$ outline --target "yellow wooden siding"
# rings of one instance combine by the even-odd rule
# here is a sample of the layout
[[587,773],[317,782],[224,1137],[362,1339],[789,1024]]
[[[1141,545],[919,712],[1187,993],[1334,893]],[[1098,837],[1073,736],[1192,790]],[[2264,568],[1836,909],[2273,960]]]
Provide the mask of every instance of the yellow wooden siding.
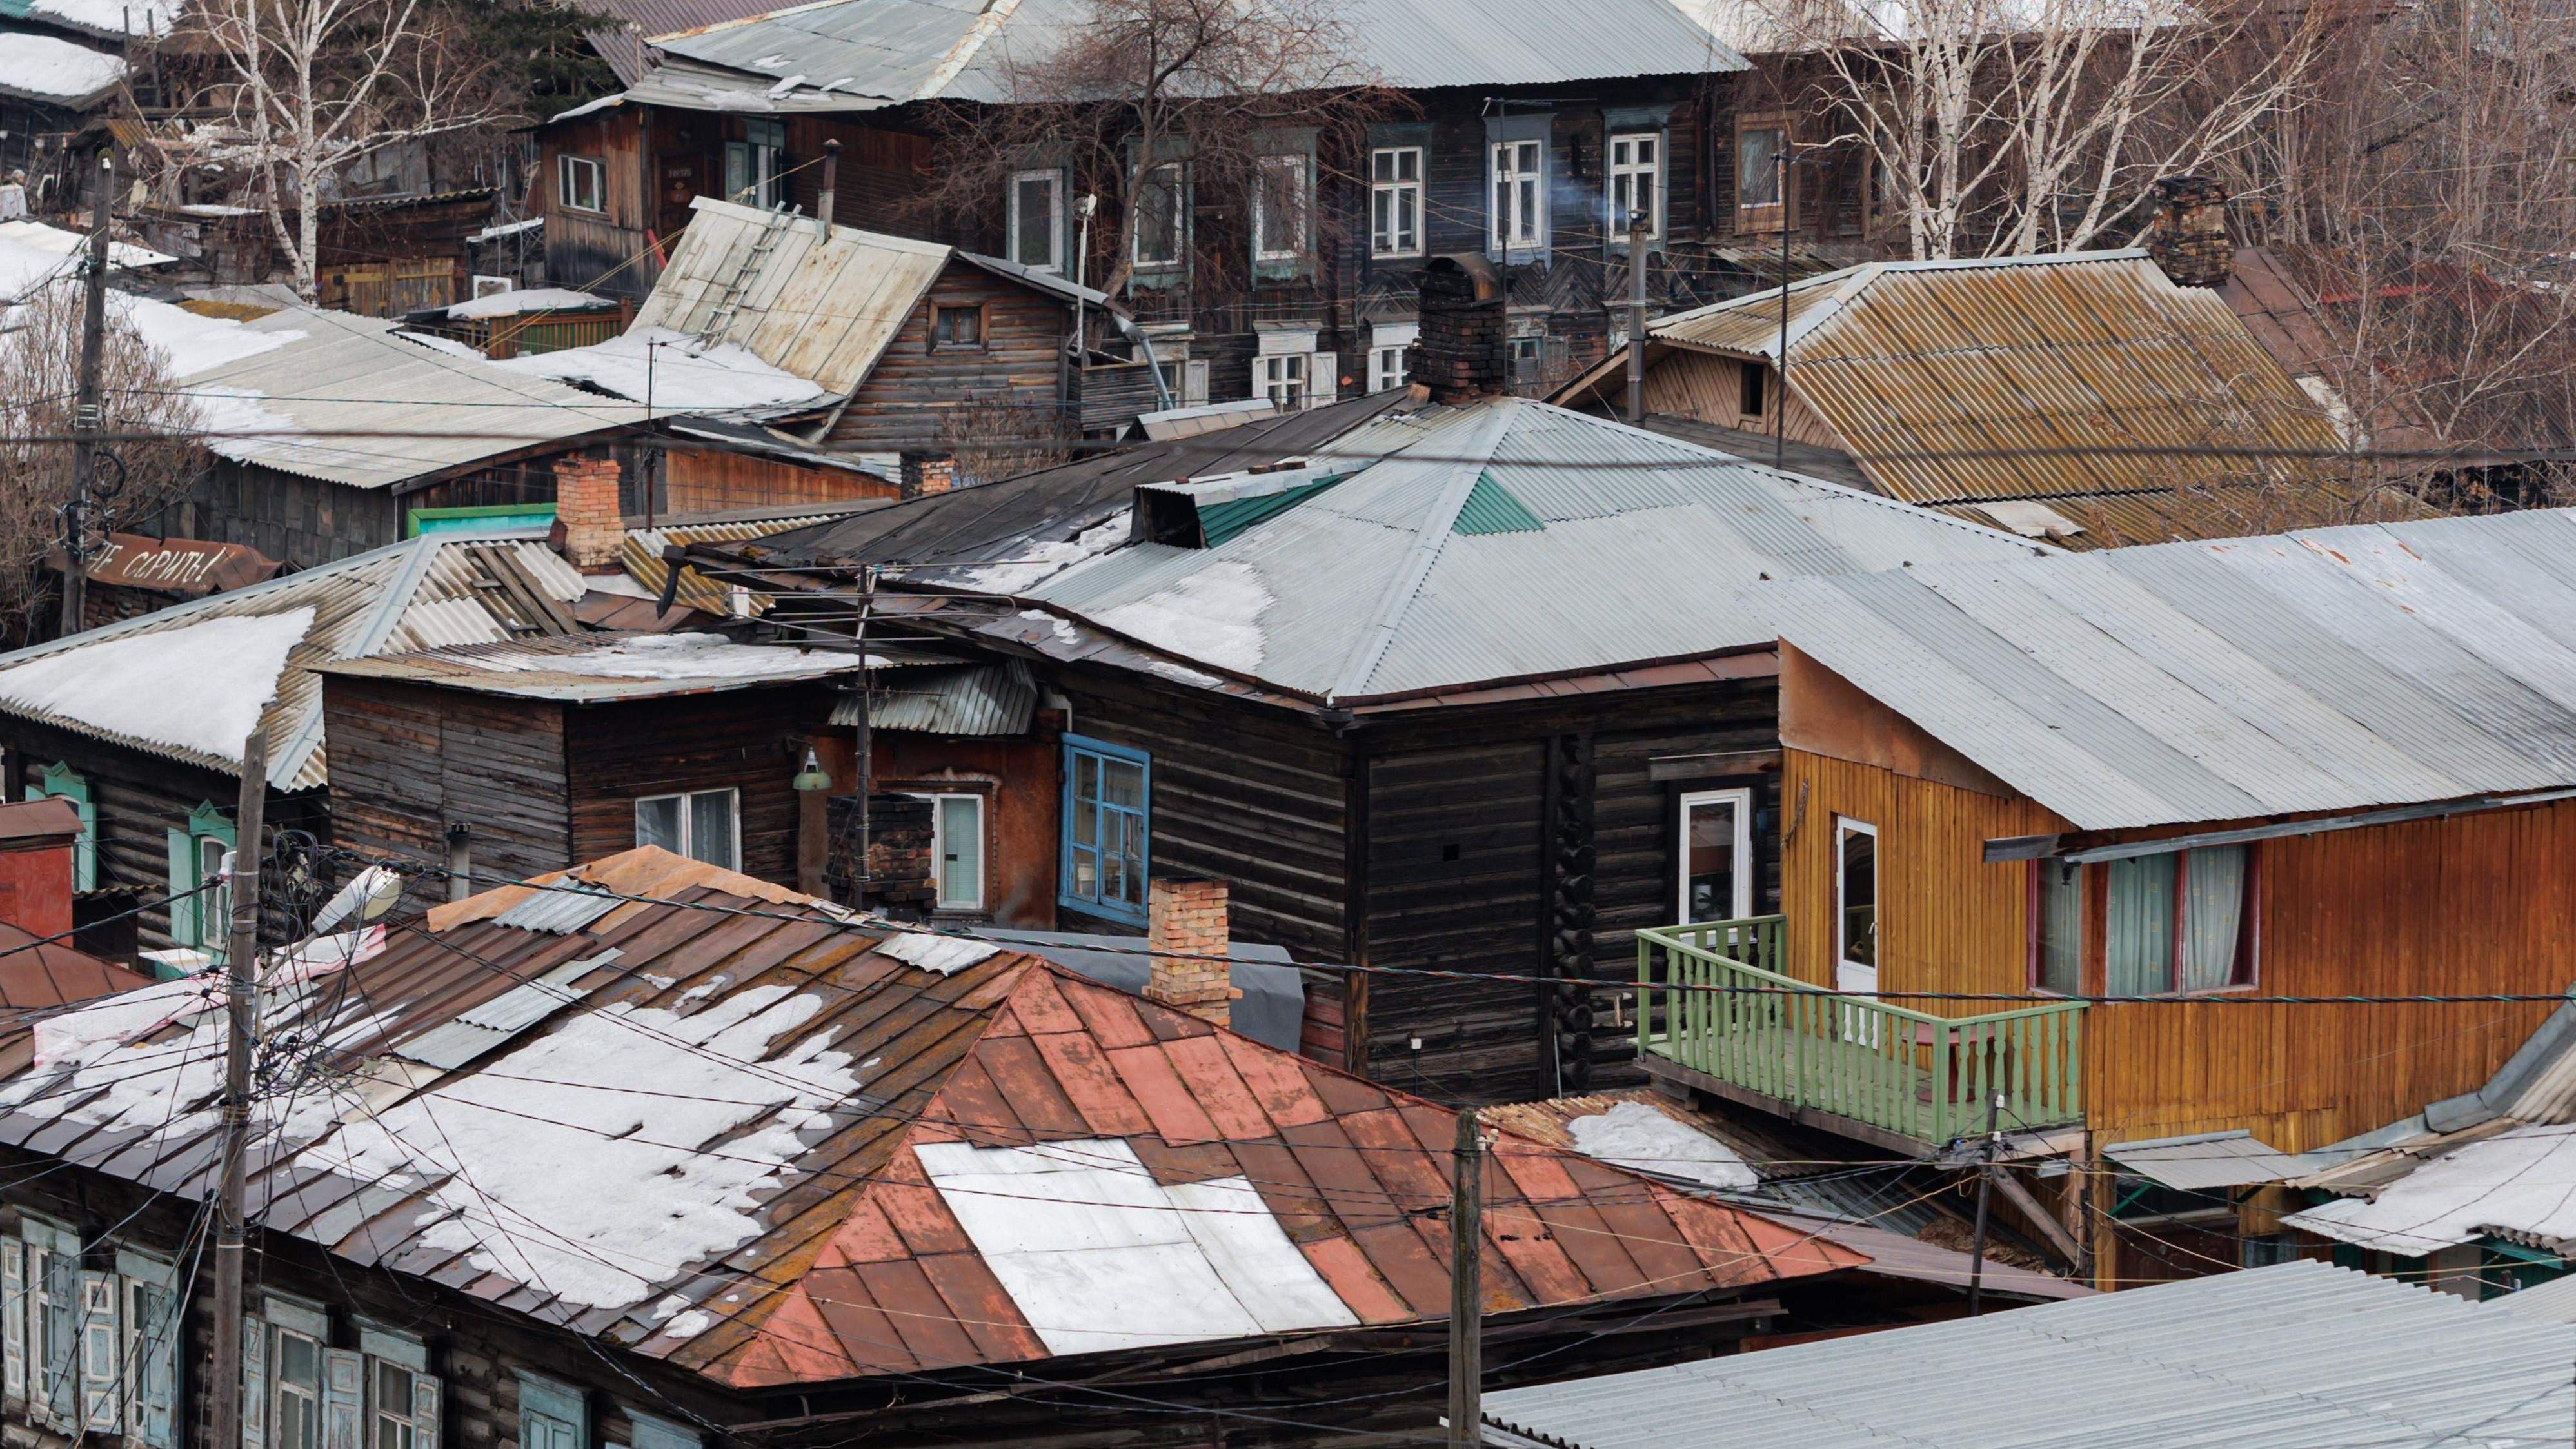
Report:
[[[2550,993],[2576,980],[2576,883],[2563,864],[2576,856],[2576,801],[2517,810],[2263,842],[2258,848],[2258,994],[2271,995]],[[2285,1150],[2302,1151],[2386,1124],[2483,1083],[2548,1011],[2542,1004],[2243,1005],[2215,1003],[2095,1006],[2085,1027],[2087,1121],[2101,1142],[2244,1127]],[[1831,980],[1834,816],[1851,815],[1880,827],[1882,991],[2020,992],[2026,988],[2028,864],[1982,862],[1983,840],[2067,828],[2039,806],[1790,749],[1784,759],[1783,901],[1793,973],[1820,984]],[[1908,1003],[1953,1016],[2002,1009],[2000,1003]],[[2087,947],[2087,990],[2101,989],[2099,949]]]
[[[1651,365],[1644,380],[1643,403],[1647,412],[1696,419],[1713,425],[1756,432],[1769,432],[1774,426],[1771,413],[1746,414],[1741,411],[1742,367],[1753,364],[1771,372],[1768,363],[1745,364],[1736,359],[1677,349]],[[1790,398],[1786,435],[1792,441],[1839,449],[1845,445],[1799,398]],[[1777,403],[1778,377],[1771,373],[1765,379],[1765,402]],[[1604,396],[1615,396],[1618,382]]]

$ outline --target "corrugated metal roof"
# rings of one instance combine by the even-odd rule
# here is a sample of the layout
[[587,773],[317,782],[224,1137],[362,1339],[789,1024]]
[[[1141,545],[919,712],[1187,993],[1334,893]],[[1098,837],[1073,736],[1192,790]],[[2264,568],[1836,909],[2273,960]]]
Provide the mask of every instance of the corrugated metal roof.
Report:
[[[872,729],[910,731],[941,735],[1015,737],[1026,732],[1037,701],[1037,689],[1025,664],[1013,659],[999,664],[924,666],[895,670],[869,693],[868,723]],[[829,721],[834,727],[854,727],[860,723],[860,702],[854,694],[837,703]]]
[[[669,568],[661,557],[666,546],[746,541],[840,521],[857,505],[832,510],[750,519],[701,522],[628,530],[619,548],[620,569],[658,600]],[[768,594],[746,588],[738,598],[732,588],[711,582],[694,567],[683,565],[674,600],[675,607],[693,608],[719,617],[756,617],[771,607]]]
[[697,633],[585,633],[498,643],[461,644],[349,660],[322,666],[322,672],[347,677],[400,681],[523,698],[589,703],[733,690],[823,679],[861,669],[860,657],[852,653],[731,642],[720,635]]
[[2436,801],[2576,784],[2576,513],[2531,511],[1954,565],[1919,562],[1907,571],[1771,583],[1746,600],[1771,617],[1780,636],[2081,829],[2106,829]]
[[127,658],[126,668],[150,666],[203,683],[238,660],[204,658],[185,632],[211,621],[278,617],[310,608],[312,617],[274,675],[249,673],[219,679],[220,690],[251,691],[268,702],[258,716],[269,737],[268,779],[277,789],[315,789],[327,783],[317,667],[339,660],[458,643],[490,643],[573,629],[569,614],[552,615],[544,603],[561,608],[582,596],[580,577],[544,546],[531,529],[424,536],[231,592],[217,594],[0,656],[0,712],[44,722],[84,735],[236,775],[241,765],[237,749],[221,753],[186,742],[195,732],[178,715],[191,707],[150,691],[69,705],[30,703],[11,675],[39,661],[76,660],[101,647],[156,649],[166,639],[167,663]]
[[[279,1125],[247,1166],[253,1218],[341,1260],[433,1282],[741,1392],[1041,1363],[1086,1348],[1189,1341],[1264,1346],[1321,1329],[1436,1324],[1451,1291],[1428,1211],[1446,1204],[1455,1113],[989,942],[906,932],[760,881],[647,847],[431,910],[423,923],[308,942],[263,1005],[272,1032],[330,1044],[361,1083],[409,1045],[470,1014],[518,1025],[503,1050],[448,1074],[402,1070],[403,1094],[336,1093]],[[1491,1147],[1485,1303],[1500,1331],[1597,1309],[1612,1323],[1661,1303],[1697,1304],[1864,1264],[1864,1256],[1572,1154],[1504,1134]],[[164,986],[166,1014],[130,996],[72,1024],[74,1052],[22,1021],[0,1055],[0,1141],[186,1199],[208,1191],[221,1011],[188,981]],[[504,924],[533,894],[571,882],[633,898],[566,935]],[[450,1131],[432,1113],[513,1114],[506,1130]],[[1049,1265],[1028,1263],[1028,1234],[1059,1233]],[[1009,1168],[1067,1173],[1051,1180],[972,1181]],[[540,978],[577,1001],[509,997]],[[1607,1213],[1623,1250],[1591,1251]]]
[[2276,1149],[2241,1130],[2237,1130],[2106,1145],[2101,1152],[2126,1170],[2143,1175],[2167,1187],[2190,1191],[2269,1183],[2303,1175],[2313,1167],[2306,1159]]
[[[2030,555],[2036,544],[1857,491],[1782,474],[1677,440],[1526,400],[1498,398],[1386,415],[1331,443],[1332,462],[1356,466],[1344,482],[1209,549],[1142,543],[1110,550],[1020,591],[1020,596],[1207,669],[1316,697],[1359,700],[1767,645],[1773,633],[1733,592],[1765,576],[1848,572]],[[1478,533],[1454,526],[1478,487],[1506,492],[1537,527]]]
[[[402,340],[399,321],[308,309],[285,309],[241,324],[252,332],[293,335],[295,340],[243,360],[189,373],[183,388],[203,401],[212,431],[278,430],[270,435],[213,438],[208,446],[227,457],[357,488],[385,487],[558,441],[622,429],[643,420],[643,409]],[[344,434],[376,431],[424,436],[296,438],[297,431]]]
[[692,335],[743,346],[761,361],[845,396],[863,381],[952,254],[947,246],[834,225],[828,240],[817,242],[814,221],[700,197],[670,261],[636,315],[633,327],[661,327]]
[[[707,108],[758,110],[858,109],[932,98],[1001,102],[1014,98],[1014,69],[1040,60],[1061,35],[1078,33],[1093,17],[1078,0],[829,0],[746,21],[653,37],[655,47],[699,66],[684,89],[652,99]],[[1745,70],[1749,62],[1668,0],[1599,0],[1581,26],[1568,26],[1552,0],[1352,0],[1335,14],[1354,50],[1337,72],[1320,66],[1310,79],[1410,87],[1559,83],[1649,74],[1696,74]],[[729,94],[709,81],[718,70],[740,76]]]
[[2493,1312],[2451,1294],[2303,1261],[1927,1325],[1486,1395],[1486,1422],[1568,1449],[1705,1449],[1715,1438],[1771,1449],[2057,1449],[2164,1449],[2209,1443],[2252,1449],[2310,1449],[2367,1444],[2376,1449],[2569,1444],[2576,1392],[2568,1371],[2576,1329]]
[[[2225,446],[2330,451],[2341,445],[2332,422],[2212,290],[2178,287],[2140,250],[1956,261],[1872,263],[1793,284],[1789,290],[1788,389],[1828,426],[1883,492],[1912,502],[2170,491],[2179,480],[2319,486],[2315,467],[2289,461],[2092,451],[2086,449]],[[1781,346],[1780,291],[1774,289],[1661,319],[1649,331],[1667,344],[1776,361]]]

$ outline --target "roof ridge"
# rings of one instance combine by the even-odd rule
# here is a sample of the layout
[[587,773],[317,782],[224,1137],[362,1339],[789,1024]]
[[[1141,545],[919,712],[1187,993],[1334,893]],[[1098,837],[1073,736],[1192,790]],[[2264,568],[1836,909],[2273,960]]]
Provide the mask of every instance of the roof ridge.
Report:
[[[1426,514],[1398,569],[1387,583],[1341,675],[1326,692],[1327,703],[1345,695],[1360,694],[1393,643],[1394,632],[1447,543],[1457,517],[1516,416],[1520,398],[1500,398],[1483,404],[1492,410],[1493,419],[1480,421],[1476,435],[1461,452],[1483,459],[1474,465],[1448,464],[1460,471],[1448,480]],[[1403,455],[1415,444],[1407,443],[1404,449],[1375,460],[1381,465]]]

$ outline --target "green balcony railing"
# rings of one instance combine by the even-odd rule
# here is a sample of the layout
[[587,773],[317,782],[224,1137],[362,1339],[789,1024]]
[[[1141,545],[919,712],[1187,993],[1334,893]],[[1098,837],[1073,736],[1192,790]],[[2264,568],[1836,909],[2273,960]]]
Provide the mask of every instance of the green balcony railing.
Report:
[[2002,1091],[2006,1131],[2081,1122],[2081,1036],[2084,1002],[2057,1002],[1973,1017],[1942,1017],[1861,997],[1839,996],[1784,974],[1782,916],[1639,930],[1639,1051],[1793,1107],[1829,1113],[1932,1146],[1984,1131],[1988,1098]]

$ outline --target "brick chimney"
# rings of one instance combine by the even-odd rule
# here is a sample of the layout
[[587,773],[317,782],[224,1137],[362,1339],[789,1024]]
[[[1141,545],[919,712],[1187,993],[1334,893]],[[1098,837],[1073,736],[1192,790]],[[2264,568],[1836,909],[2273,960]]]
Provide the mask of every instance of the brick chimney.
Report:
[[2226,281],[2232,270],[2233,246],[2226,229],[2225,204],[2228,196],[2224,182],[2217,178],[2184,175],[2164,178],[2154,183],[2163,200],[2163,213],[2148,242],[2151,257],[2177,286],[2214,287]]
[[621,467],[612,459],[597,459],[567,455],[556,460],[556,521],[561,536],[557,547],[577,569],[593,573],[614,571],[624,537],[621,503]]
[[901,498],[910,499],[951,491],[954,486],[954,456],[947,453],[907,451],[900,454],[899,489]]
[[1419,335],[1407,358],[1408,380],[1425,386],[1434,402],[1450,403],[1508,391],[1505,302],[1508,288],[1499,270],[1483,255],[1463,253],[1433,257],[1421,274],[1418,311]]
[[1230,1025],[1230,1003],[1239,993],[1230,986],[1228,888],[1221,880],[1153,878],[1149,887],[1149,945],[1153,953],[1145,996],[1223,1027]]

